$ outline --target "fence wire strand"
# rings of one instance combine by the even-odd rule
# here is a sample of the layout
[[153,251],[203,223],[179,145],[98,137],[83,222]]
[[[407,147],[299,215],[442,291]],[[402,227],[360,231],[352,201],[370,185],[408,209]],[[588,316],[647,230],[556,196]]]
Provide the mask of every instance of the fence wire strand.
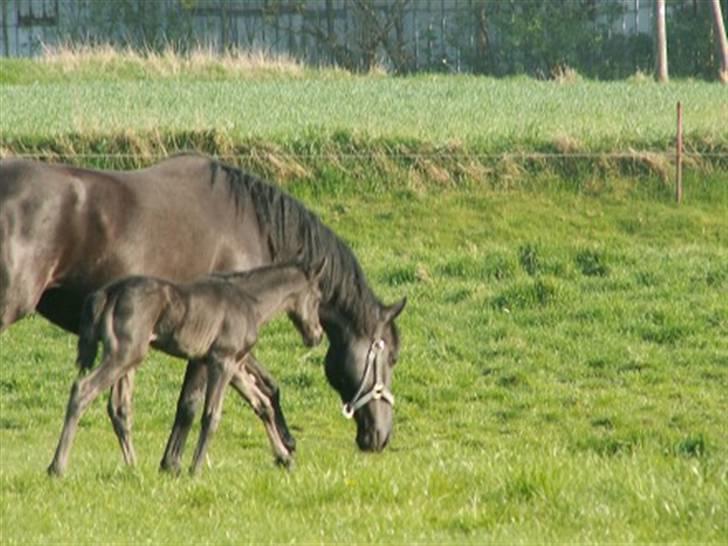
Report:
[[[279,153],[286,157],[306,159],[328,158],[369,159],[383,156],[399,159],[456,159],[469,158],[489,160],[498,159],[550,160],[561,159],[633,159],[637,160],[649,157],[661,156],[669,158],[675,158],[675,151],[636,150],[631,152],[611,153],[588,152],[570,153],[542,152],[464,153],[440,152],[424,153],[390,152],[376,153],[318,152],[306,153],[265,150],[243,153],[227,154],[208,154],[219,159],[254,158],[266,153]],[[104,159],[108,160],[119,159],[163,159],[184,151],[180,150],[172,153],[157,152],[153,153],[79,153],[69,154],[62,152],[0,153],[0,157],[29,159],[61,157],[71,159]],[[682,152],[683,158],[698,158],[728,159],[728,152]]]

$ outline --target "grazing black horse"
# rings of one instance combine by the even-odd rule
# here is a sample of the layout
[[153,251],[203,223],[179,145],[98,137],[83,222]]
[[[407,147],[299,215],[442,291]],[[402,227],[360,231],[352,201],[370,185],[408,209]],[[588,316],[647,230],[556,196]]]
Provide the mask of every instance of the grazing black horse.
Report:
[[[241,273],[217,274],[206,276],[192,283],[178,284],[156,278],[140,276],[124,277],[89,295],[84,302],[79,330],[78,353],[79,376],[72,387],[61,437],[49,470],[49,474],[60,475],[64,472],[79,420],[92,401],[129,371],[138,367],[152,346],[170,355],[197,360],[207,366],[207,383],[204,412],[198,445],[193,458],[192,474],[198,471],[220,419],[225,387],[237,377],[256,411],[263,418],[276,461],[288,467],[291,461],[291,453],[284,444],[256,391],[255,382],[239,363],[255,344],[261,327],[278,313],[286,311],[309,348],[319,343],[323,335],[318,311],[320,302],[319,276],[324,263],[312,275],[296,263],[258,268]],[[98,367],[89,373],[95,359],[99,342],[103,343],[103,357]]]
[[[404,307],[405,299],[389,307],[381,303],[369,287],[362,270],[350,248],[299,202],[275,187],[247,173],[200,155],[179,155],[142,170],[125,172],[98,171],[17,159],[0,160],[0,332],[34,310],[69,332],[77,332],[82,302],[88,294],[115,279],[136,273],[184,283],[209,272],[243,270],[300,258],[307,267],[327,258],[321,282],[321,320],[330,343],[325,359],[326,378],[345,403],[345,415],[354,417],[357,426],[356,441],[361,450],[380,451],[388,444],[393,424],[392,370],[400,349],[395,319]],[[197,361],[188,362],[173,429],[161,464],[163,469],[178,469],[184,443],[205,388],[206,368]],[[131,450],[130,415],[133,376],[131,372],[111,388],[108,411],[121,442],[123,432]],[[252,354],[247,357],[246,367],[265,391],[275,409],[277,426],[290,449],[294,446],[279,404],[279,388]]]

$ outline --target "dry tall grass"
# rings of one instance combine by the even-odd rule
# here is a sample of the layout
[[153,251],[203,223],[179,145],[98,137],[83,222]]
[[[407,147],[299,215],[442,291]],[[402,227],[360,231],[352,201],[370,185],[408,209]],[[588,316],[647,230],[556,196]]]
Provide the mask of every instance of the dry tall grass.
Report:
[[263,73],[300,77],[304,75],[304,64],[284,54],[275,54],[258,50],[242,50],[236,49],[220,52],[210,47],[197,47],[186,53],[177,51],[170,47],[160,52],[150,50],[122,49],[109,45],[56,45],[45,47],[38,61],[57,68],[66,73],[92,68],[126,67],[153,76],[164,78],[174,78],[183,75],[191,76],[214,73],[231,78],[257,76]]

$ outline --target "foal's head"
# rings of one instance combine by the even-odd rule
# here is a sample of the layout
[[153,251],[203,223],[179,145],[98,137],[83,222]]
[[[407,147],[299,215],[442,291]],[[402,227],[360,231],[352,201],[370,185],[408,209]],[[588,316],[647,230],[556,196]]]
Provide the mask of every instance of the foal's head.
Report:
[[312,272],[304,270],[305,280],[303,287],[294,294],[292,307],[287,314],[303,338],[305,345],[312,347],[320,343],[324,334],[319,317],[319,306],[321,299],[320,281],[326,262],[325,258]]

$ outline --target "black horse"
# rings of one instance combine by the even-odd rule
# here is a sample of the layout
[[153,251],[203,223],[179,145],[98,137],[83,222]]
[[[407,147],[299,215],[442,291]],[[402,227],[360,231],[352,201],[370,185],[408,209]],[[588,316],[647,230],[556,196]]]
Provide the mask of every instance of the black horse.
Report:
[[[179,155],[137,172],[99,171],[18,159],[0,160],[0,331],[35,310],[55,324],[77,334],[83,298],[112,280],[129,275],[153,276],[185,283],[210,272],[242,270],[299,259],[308,267],[327,259],[320,285],[322,293],[320,316],[330,344],[324,361],[327,380],[345,402],[344,413],[355,418],[357,426],[356,442],[362,451],[384,450],[390,438],[393,422],[392,372],[399,353],[399,336],[394,321],[405,306],[405,298],[392,306],[383,305],[370,289],[361,268],[349,247],[299,202],[277,188],[248,173],[201,155]],[[163,469],[178,470],[182,449],[206,385],[206,368],[199,361],[188,362],[173,428],[161,465]],[[128,374],[111,388],[108,411],[118,436],[130,442],[132,374]],[[279,404],[279,389],[264,367],[250,353],[245,364],[269,397],[280,432],[291,450],[294,446]]]

